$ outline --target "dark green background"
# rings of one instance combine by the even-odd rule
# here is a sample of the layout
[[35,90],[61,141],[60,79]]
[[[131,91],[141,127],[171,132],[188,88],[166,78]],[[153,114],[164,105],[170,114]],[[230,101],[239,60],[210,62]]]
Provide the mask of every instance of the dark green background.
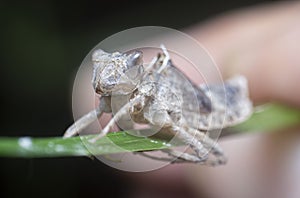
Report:
[[[120,1],[52,1],[10,1],[0,3],[0,84],[1,98],[0,105],[1,111],[0,136],[61,136],[68,125],[72,123],[71,97],[72,85],[76,71],[84,57],[95,45],[108,36],[125,29],[140,26],[151,25],[164,26],[179,29],[201,21],[222,12],[236,8],[255,4],[263,1],[253,0],[231,0],[223,1],[219,0],[205,1]],[[122,172],[112,169],[95,160],[84,158],[61,158],[59,159],[1,159],[0,170],[0,197],[87,197],[91,196],[104,197],[127,197],[135,186]]]

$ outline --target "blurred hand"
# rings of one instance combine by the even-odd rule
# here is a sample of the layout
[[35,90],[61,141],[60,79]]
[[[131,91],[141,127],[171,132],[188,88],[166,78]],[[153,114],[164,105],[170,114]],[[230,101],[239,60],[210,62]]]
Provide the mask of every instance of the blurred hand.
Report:
[[[255,103],[263,103],[269,101],[276,101],[300,108],[300,31],[300,1],[290,1],[277,4],[261,6],[226,14],[189,30],[211,53],[225,78],[236,73],[245,75],[248,79],[250,91],[250,96]],[[299,197],[300,193],[299,187],[300,179],[300,151],[299,130],[292,131],[286,130],[282,133],[266,134],[252,134],[228,138],[222,141],[222,145],[229,159],[229,163],[223,167],[211,168],[195,166],[187,168],[192,185],[201,194],[206,193],[211,197]]]
[[[300,56],[300,2],[284,2],[245,9],[223,15],[188,29],[186,32],[194,37],[207,48],[215,60],[225,78],[235,74],[242,74],[247,77],[249,85],[251,99],[256,103],[262,103],[270,101],[276,101],[300,107]],[[297,168],[290,167],[298,161],[300,163],[299,152],[294,152],[299,142],[293,133],[287,132],[283,134],[267,135],[262,134],[238,137],[232,137],[222,142],[229,159],[229,163],[223,167],[211,168],[196,166],[188,166],[175,165],[150,173],[142,174],[139,181],[143,181],[140,185],[159,189],[160,184],[164,186],[164,190],[170,190],[172,197],[175,193],[180,197],[179,189],[188,188],[181,183],[186,179],[182,173],[186,170],[190,181],[195,190],[201,194],[206,194],[211,197],[291,197],[298,194],[297,187],[300,181],[300,174]],[[295,155],[287,155],[293,151]]]
[[300,82],[300,20],[300,1],[292,2],[288,1],[277,4],[260,6],[238,11],[224,15],[193,28],[187,31],[192,35],[198,39],[210,52],[220,68],[225,77],[237,73],[243,74],[249,79],[250,92],[251,98],[256,102],[265,102],[270,100],[274,100],[286,103],[300,107],[300,92],[298,86]]

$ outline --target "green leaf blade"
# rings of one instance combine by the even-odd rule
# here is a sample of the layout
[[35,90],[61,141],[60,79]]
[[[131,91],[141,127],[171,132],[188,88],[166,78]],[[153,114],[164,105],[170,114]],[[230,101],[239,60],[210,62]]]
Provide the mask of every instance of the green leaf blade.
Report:
[[[169,139],[164,137],[139,137],[131,135],[125,132],[113,132],[93,143],[89,141],[95,137],[95,135],[68,138],[56,137],[43,138],[23,137],[0,137],[0,157],[36,158],[64,157],[79,156],[104,155],[118,153],[144,151],[158,150],[177,146],[184,145],[181,141],[169,141]],[[250,119],[243,123],[233,127],[225,129],[221,134],[222,136],[230,134],[240,134],[246,132],[264,132],[282,129],[300,124],[300,112],[299,110],[286,107],[275,104],[267,106],[254,113]]]

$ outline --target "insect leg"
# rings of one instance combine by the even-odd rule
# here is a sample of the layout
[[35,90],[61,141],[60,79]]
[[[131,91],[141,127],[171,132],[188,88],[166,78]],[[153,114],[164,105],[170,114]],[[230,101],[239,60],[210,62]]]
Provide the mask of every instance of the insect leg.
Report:
[[175,150],[169,149],[162,149],[160,151],[169,155],[170,156],[169,158],[165,157],[160,157],[149,154],[147,153],[149,152],[134,152],[137,154],[154,160],[163,161],[174,163],[181,163],[188,162],[195,163],[199,163],[199,159],[197,156],[186,153],[183,153]]
[[[223,154],[222,150],[217,146],[216,147],[217,143],[212,140],[204,134],[200,131],[192,129],[194,128],[187,127],[177,126],[175,124],[171,127],[171,131],[175,133],[182,140],[189,145],[193,149],[196,154],[195,155],[187,153],[182,153],[178,151],[174,150],[166,149],[164,152],[168,153],[171,156],[178,158],[179,160],[172,161],[175,163],[180,162],[182,162],[183,159],[185,162],[192,162],[205,165],[212,166],[224,164],[226,163],[226,158]],[[210,147],[211,145],[213,149],[211,154],[214,156],[211,156],[209,151]],[[201,135],[198,135],[198,133],[202,133]]]
[[185,153],[178,151],[170,149],[165,149],[161,151],[167,154],[172,157],[174,157],[169,161],[172,163],[184,163],[188,162],[193,163],[200,163],[205,161],[207,159],[205,158],[204,158],[200,160],[198,156],[187,153]]
[[203,132],[195,129],[193,128],[189,128],[188,131],[195,135],[196,138],[204,144],[206,148],[211,148],[214,154],[217,155],[224,155],[224,153],[222,149],[217,142],[212,139],[207,135]]
[[96,120],[102,115],[103,111],[101,108],[97,108],[97,109],[91,111],[82,117],[71,125],[65,132],[63,136],[63,138],[68,138],[74,136],[78,134],[89,125]]
[[175,150],[169,149],[160,150],[172,157],[170,158],[158,157],[148,154],[144,152],[138,152],[139,155],[152,159],[161,161],[165,161],[173,163],[187,163],[187,162],[191,163],[195,163],[205,165],[213,166],[218,165],[215,161],[205,158],[204,158],[200,161],[198,156],[180,152]]
[[91,140],[91,142],[95,142],[96,141],[107,134],[111,128],[112,127],[113,127],[117,120],[118,120],[124,115],[128,113],[129,108],[133,107],[135,103],[137,103],[144,99],[144,96],[136,96],[138,97],[134,98],[129,102],[122,107],[112,118],[109,122],[100,133],[100,134]]
[[[149,154],[147,153],[149,152],[133,152],[136,154],[152,159],[160,161],[163,161],[170,162],[174,160],[174,158],[171,158],[159,157]],[[165,150],[161,150],[162,152]]]
[[[164,56],[163,57],[162,63],[159,62],[161,61],[159,57],[159,56],[154,57],[151,61],[149,65],[146,67],[145,71],[148,72],[157,70],[156,72],[159,73],[161,73],[169,64],[170,57],[168,52],[165,46],[163,45],[161,45],[161,46],[163,53]],[[158,71],[157,68],[154,68],[154,66],[157,64],[161,64],[159,68],[158,67]]]
[[78,134],[88,126],[92,123],[99,118],[100,118],[104,111],[105,112],[111,112],[110,99],[110,97],[101,97],[99,106],[94,110],[91,111],[85,115],[80,118],[67,129],[64,134],[63,137],[66,138],[74,136]]
[[150,63],[146,68],[145,71],[148,72],[152,70],[158,59],[158,57],[157,56],[153,58]]
[[164,56],[163,62],[161,66],[157,72],[157,73],[161,73],[168,65],[170,58],[169,54],[165,46],[163,45],[161,45],[161,47],[165,57]]
[[187,130],[187,131],[195,136],[195,138],[199,141],[204,145],[206,149],[210,150],[211,149],[210,153],[211,152],[215,159],[213,159],[207,160],[206,164],[209,165],[217,165],[224,164],[227,162],[227,158],[225,157],[222,149],[217,142],[213,140],[207,135],[205,133],[190,127]]
[[[171,117],[170,116],[167,111],[164,111],[160,110],[160,112],[161,116],[165,118],[164,121],[164,126],[166,126],[167,127],[161,129],[160,132],[170,132],[174,134],[192,148],[195,152],[195,154],[183,153],[175,150],[165,149],[160,150],[170,155],[171,157],[175,157],[175,161],[174,160],[174,158],[169,160],[173,162],[181,162],[183,161],[185,162],[202,163],[206,161],[208,157],[209,153],[209,151],[205,148],[201,142],[197,140],[194,136],[187,132],[185,128],[181,126],[177,126],[177,124],[173,122]],[[153,119],[150,117],[147,119],[154,125],[161,125],[161,123],[160,119]]]
[[[191,134],[183,127],[173,125],[171,129],[179,138],[189,145],[195,151],[196,155],[189,156],[192,154],[190,154],[184,153],[187,155],[182,155],[181,158],[186,160],[189,161],[195,157],[197,158],[197,160],[193,160],[191,161],[201,162],[206,161],[208,157],[209,152],[200,141]],[[176,152],[169,153],[173,155],[173,154],[177,155]]]

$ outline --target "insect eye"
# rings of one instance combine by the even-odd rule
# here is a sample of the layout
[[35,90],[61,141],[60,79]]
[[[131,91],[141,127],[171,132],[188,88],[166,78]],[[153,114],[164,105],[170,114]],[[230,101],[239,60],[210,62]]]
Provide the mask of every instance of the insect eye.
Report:
[[128,55],[127,62],[128,67],[132,67],[134,66],[141,65],[143,62],[143,53],[140,51],[135,51],[133,52]]

